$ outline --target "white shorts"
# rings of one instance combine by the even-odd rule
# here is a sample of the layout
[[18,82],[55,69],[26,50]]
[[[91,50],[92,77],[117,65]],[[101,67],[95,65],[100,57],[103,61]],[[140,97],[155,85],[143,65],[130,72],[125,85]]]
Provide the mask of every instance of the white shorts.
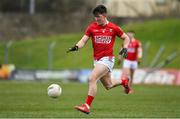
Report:
[[102,57],[102,58],[98,60],[94,60],[94,66],[97,64],[102,64],[108,67],[109,71],[111,72],[113,68],[115,60],[114,55],[113,57],[105,56],[107,57]]
[[125,59],[123,62],[123,68],[137,69],[138,67],[138,62],[137,61],[133,61]]

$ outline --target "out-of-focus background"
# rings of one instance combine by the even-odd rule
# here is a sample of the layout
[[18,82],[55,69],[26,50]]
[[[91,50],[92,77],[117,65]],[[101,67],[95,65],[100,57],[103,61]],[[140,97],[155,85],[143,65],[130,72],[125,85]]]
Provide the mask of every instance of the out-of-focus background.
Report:
[[[0,85],[0,117],[85,117],[77,114],[69,108],[84,99],[81,96],[86,95],[87,89],[85,87],[88,82],[88,77],[93,67],[92,46],[90,40],[85,47],[74,53],[66,53],[67,49],[75,44],[83,35],[88,24],[93,20],[92,9],[99,4],[104,4],[108,9],[108,20],[120,26],[124,31],[135,30],[135,38],[139,39],[142,43],[143,49],[143,56],[142,61],[138,69],[135,73],[134,78],[135,89],[140,91],[148,89],[149,85],[155,92],[159,92],[156,96],[151,93],[150,97],[159,97],[160,92],[165,88],[169,95],[160,99],[160,103],[163,99],[167,98],[160,107],[163,107],[168,101],[173,101],[173,104],[169,104],[171,110],[165,110],[168,108],[160,108],[160,113],[151,114],[144,110],[145,107],[139,108],[145,111],[142,115],[130,110],[130,113],[124,111],[122,115],[118,115],[118,112],[114,111],[112,105],[112,115],[107,115],[108,112],[102,110],[100,105],[100,112],[90,117],[180,117],[178,107],[179,103],[177,102],[180,98],[178,94],[173,96],[171,94],[180,90],[180,59],[179,55],[180,51],[180,0],[12,0],[1,0],[0,3]],[[46,87],[52,83],[58,83],[65,89],[64,93],[64,98],[61,98],[62,102],[53,102],[47,99],[46,92]],[[121,65],[116,62],[112,73],[112,77],[119,80],[121,73]],[[122,43],[121,39],[117,38],[115,44],[114,53],[117,60],[119,50]],[[59,104],[61,107],[63,101],[63,108],[58,106],[63,113],[58,113],[54,114],[50,109]],[[77,95],[82,98],[70,103],[66,102],[67,98],[76,97],[76,92],[84,93]],[[39,102],[33,98],[40,94],[39,101],[45,100],[45,102],[53,105],[39,105]],[[25,104],[21,104],[21,100],[31,99]],[[20,108],[19,111],[11,111],[7,109],[15,110],[15,108]],[[137,94],[129,99],[136,99]],[[32,107],[29,109],[31,113],[28,114],[28,106]],[[99,91],[104,94],[104,90],[101,90],[102,86]],[[143,97],[147,95],[143,91],[144,95],[139,94]],[[72,96],[71,89],[75,90]],[[33,94],[26,98],[28,93]],[[40,113],[31,110],[39,110]],[[122,111],[118,106],[116,109]],[[67,110],[65,104],[69,106]],[[47,110],[43,112],[44,107]],[[152,108],[150,112],[156,108]],[[105,94],[105,97],[110,94]],[[85,90],[81,91],[83,87]],[[167,90],[172,88],[172,90]],[[36,108],[40,106],[41,108]]]

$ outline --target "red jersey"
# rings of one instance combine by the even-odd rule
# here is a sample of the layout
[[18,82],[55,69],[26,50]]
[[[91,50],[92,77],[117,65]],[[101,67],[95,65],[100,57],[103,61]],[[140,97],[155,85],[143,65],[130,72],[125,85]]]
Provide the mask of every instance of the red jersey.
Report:
[[138,50],[138,49],[141,45],[140,41],[135,39],[129,43],[128,48],[128,57],[125,59],[133,61],[137,60]]
[[94,59],[97,60],[98,60],[103,57],[106,56],[114,56],[113,53],[113,48],[115,40],[116,35],[117,36],[120,37],[122,36],[124,32],[121,29],[121,28],[114,24],[110,22],[108,22],[108,24],[104,26],[101,26],[96,23],[98,22],[92,22],[88,27],[85,34],[90,37],[91,37],[92,40],[93,50]]

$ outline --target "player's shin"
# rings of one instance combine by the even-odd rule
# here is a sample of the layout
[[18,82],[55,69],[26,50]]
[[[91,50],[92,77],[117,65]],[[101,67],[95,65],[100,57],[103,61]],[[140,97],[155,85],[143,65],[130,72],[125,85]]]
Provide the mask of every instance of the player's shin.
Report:
[[129,94],[130,90],[131,90],[129,86],[129,80],[130,78],[126,75],[122,75],[121,80],[121,85],[123,86],[124,90],[125,93],[128,94]]
[[93,101],[94,97],[95,96],[88,95],[86,99],[86,105],[87,103],[89,107],[90,107]]

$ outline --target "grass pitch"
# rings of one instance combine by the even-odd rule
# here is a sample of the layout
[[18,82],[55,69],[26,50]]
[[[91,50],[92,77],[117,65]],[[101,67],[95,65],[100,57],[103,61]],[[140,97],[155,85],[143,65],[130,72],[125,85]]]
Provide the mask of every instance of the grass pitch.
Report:
[[[113,118],[118,117],[137,118],[141,117],[148,118],[158,117],[167,118],[171,118],[180,117],[180,87],[176,86],[168,86],[146,85],[138,85],[134,86],[135,94],[125,95],[122,90],[121,87],[117,87],[109,91],[106,91],[101,84],[98,84],[98,93],[92,105],[91,112],[89,115],[84,114],[73,109],[74,106],[79,104],[84,103],[87,94],[88,84],[70,83],[62,83],[58,81],[47,81],[43,82],[37,81],[0,81],[0,118],[21,118],[55,118],[59,117],[80,118]],[[61,96],[57,99],[53,99],[47,96],[47,87],[52,83],[57,83],[61,85],[63,92]]]

